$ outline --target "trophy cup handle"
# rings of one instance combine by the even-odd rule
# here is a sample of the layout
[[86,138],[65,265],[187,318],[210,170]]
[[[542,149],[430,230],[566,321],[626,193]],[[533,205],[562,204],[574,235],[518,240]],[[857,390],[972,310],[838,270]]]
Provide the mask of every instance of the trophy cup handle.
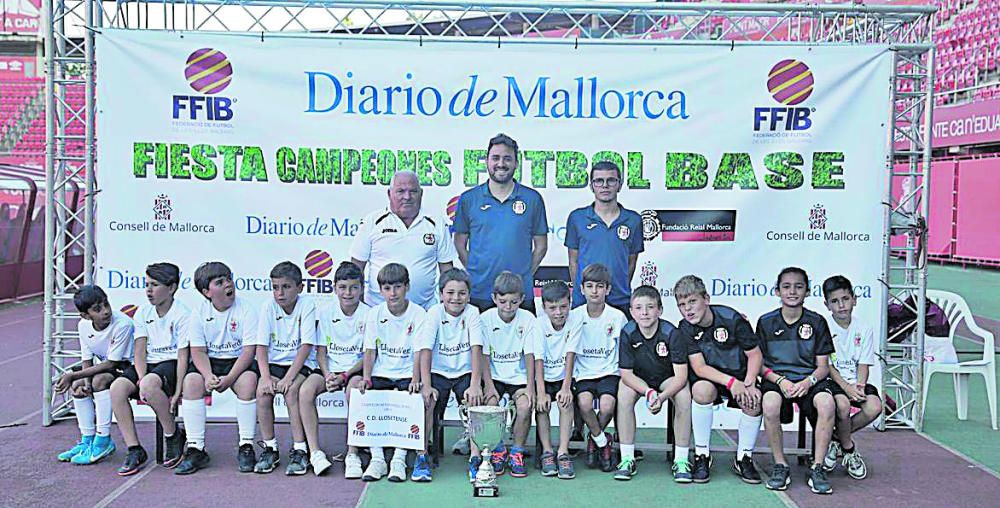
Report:
[[468,427],[469,418],[468,411],[468,407],[464,404],[460,404],[458,407],[458,411],[460,419],[464,427]]

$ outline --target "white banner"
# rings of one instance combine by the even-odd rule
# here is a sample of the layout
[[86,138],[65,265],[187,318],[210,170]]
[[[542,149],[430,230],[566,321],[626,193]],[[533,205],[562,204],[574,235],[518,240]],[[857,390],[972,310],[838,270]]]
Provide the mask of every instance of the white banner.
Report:
[[418,450],[423,447],[424,418],[423,399],[420,395],[397,391],[367,390],[363,395],[356,389],[352,389],[348,420],[348,445],[362,447],[372,446],[401,448]]
[[[519,181],[539,190],[547,203],[549,250],[536,279],[566,277],[565,225],[571,209],[591,204],[587,170],[595,160],[615,160],[625,171],[621,204],[643,214],[645,245],[633,283],[658,286],[665,299],[665,319],[679,320],[670,289],[679,277],[692,272],[704,278],[713,302],[734,306],[752,320],[780,305],[772,290],[779,269],[794,264],[809,271],[812,286],[807,308],[825,313],[819,285],[830,275],[843,274],[853,281],[860,302],[854,316],[877,326],[880,320],[883,210],[892,58],[886,46],[726,45],[671,45],[667,43],[522,40],[415,40],[129,31],[105,29],[98,36],[98,153],[100,164],[97,219],[98,283],[108,290],[116,308],[143,302],[143,267],[153,261],[173,261],[184,270],[179,297],[194,307],[200,300],[190,276],[201,261],[223,260],[233,268],[240,296],[257,301],[270,297],[269,271],[276,262],[292,259],[306,270],[305,290],[329,304],[333,298],[331,266],[344,259],[362,216],[387,205],[386,188],[394,170],[416,170],[424,186],[423,211],[452,220],[458,195],[486,179],[484,156],[487,140],[500,131],[513,136],[522,147]],[[322,416],[345,416],[328,406]]]

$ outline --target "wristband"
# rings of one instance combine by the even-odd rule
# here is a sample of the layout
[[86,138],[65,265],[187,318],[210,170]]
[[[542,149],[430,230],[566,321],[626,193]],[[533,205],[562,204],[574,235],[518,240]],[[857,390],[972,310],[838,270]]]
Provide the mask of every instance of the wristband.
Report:
[[349,378],[346,372],[345,373],[341,373],[340,376],[345,384],[347,383]]
[[735,377],[731,377],[729,381],[726,385],[727,390],[731,390],[736,380],[736,378]]
[[773,373],[773,370],[769,368],[767,368],[762,377],[766,379],[766,378],[769,374]]
[[780,384],[783,380],[788,379],[784,376],[779,376],[775,382],[776,386],[777,384],[780,388]]
[[655,389],[649,388],[646,392],[645,396],[646,402],[647,407],[651,406],[655,402],[657,398],[657,393]]

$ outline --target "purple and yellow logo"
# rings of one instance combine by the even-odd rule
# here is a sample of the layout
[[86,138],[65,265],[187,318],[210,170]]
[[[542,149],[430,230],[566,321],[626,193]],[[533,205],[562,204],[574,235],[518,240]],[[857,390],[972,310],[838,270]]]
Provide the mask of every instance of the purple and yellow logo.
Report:
[[192,88],[197,92],[209,95],[219,93],[228,87],[232,80],[233,68],[225,54],[220,51],[210,48],[202,48],[191,53],[186,62],[185,77]]
[[305,267],[308,274],[314,277],[322,278],[328,276],[333,269],[333,261],[330,255],[325,251],[316,249],[309,252],[305,258]]
[[776,101],[787,106],[793,106],[801,103],[811,95],[815,83],[811,69],[803,62],[792,59],[786,59],[773,66],[769,72],[767,84],[768,91]]
[[130,318],[134,318],[135,315],[138,309],[137,305],[133,304],[128,304],[120,308],[120,312],[126,315]]

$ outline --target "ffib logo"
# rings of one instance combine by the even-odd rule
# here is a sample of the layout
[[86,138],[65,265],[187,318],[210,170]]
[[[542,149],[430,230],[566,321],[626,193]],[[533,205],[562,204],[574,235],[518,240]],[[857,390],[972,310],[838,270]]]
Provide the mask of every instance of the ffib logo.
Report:
[[789,107],[799,105],[812,94],[814,83],[814,78],[810,68],[803,62],[792,59],[786,59],[775,64],[771,69],[768,76],[767,87],[769,92],[776,102],[785,106],[777,107],[754,107],[754,131],[803,131],[808,129],[813,125],[809,115],[815,110],[807,107]]
[[306,293],[327,295],[334,292],[334,284],[332,280],[325,278],[333,272],[334,268],[334,261],[328,252],[317,249],[307,253],[304,259],[304,266],[307,272],[312,278],[303,279]]
[[177,120],[182,118],[186,120],[202,120],[222,122],[232,120],[233,114],[232,106],[235,101],[229,97],[214,96],[227,88],[231,82],[233,72],[232,65],[224,53],[211,48],[202,48],[191,53],[186,61],[185,78],[192,89],[206,95],[173,95],[173,118]]

